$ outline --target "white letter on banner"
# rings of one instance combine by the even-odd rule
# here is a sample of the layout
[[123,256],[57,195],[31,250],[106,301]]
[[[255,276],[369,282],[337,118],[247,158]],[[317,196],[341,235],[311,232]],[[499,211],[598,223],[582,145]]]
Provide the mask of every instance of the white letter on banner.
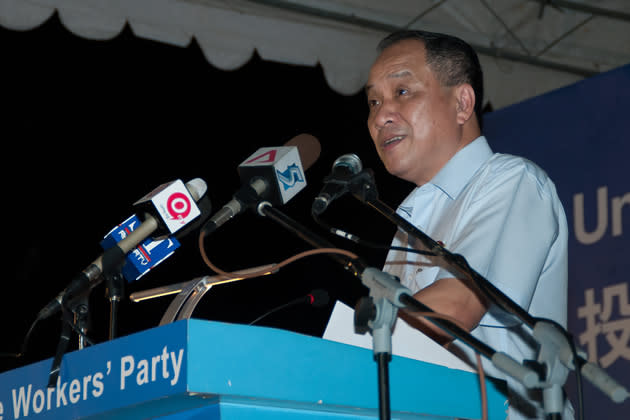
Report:
[[40,389],[39,389],[34,393],[33,398],[33,410],[36,414],[41,413],[44,408],[45,404],[45,396],[44,392]]
[[608,223],[608,209],[607,202],[608,196],[607,187],[599,187],[597,191],[597,226],[595,230],[591,232],[586,232],[584,217],[584,194],[580,193],[574,195],[573,206],[574,204],[574,228],[576,237],[579,242],[586,245],[592,244],[600,240],[605,233]]
[[146,359],[142,359],[138,364],[138,372],[136,376],[136,382],[138,385],[142,385],[148,383],[149,383],[149,364],[147,360]]
[[56,393],[56,398],[57,404],[55,406],[60,407],[62,403],[64,407],[65,406],[67,405],[67,400],[65,395],[65,391],[67,384],[65,381],[62,385],[60,377],[57,378]]
[[612,209],[612,236],[621,236],[623,232],[623,223],[622,210],[625,204],[630,204],[630,193],[626,193],[623,197],[613,197],[611,205]]
[[71,403],[75,404],[80,400],[81,396],[81,382],[77,379],[73,379],[70,383],[68,397]]
[[160,361],[160,357],[161,356],[157,355],[151,358],[151,381],[155,383],[157,376],[157,365],[158,365]]
[[125,379],[130,376],[133,372],[135,363],[133,356],[129,355],[130,356],[124,356],[121,360],[121,377],[120,390],[125,390]]
[[169,377],[168,367],[167,363],[169,356],[167,349],[167,347],[165,346],[162,353],[161,357],[162,365],[162,375],[165,380]]
[[19,392],[16,399],[16,393],[15,389],[12,390],[13,402],[13,412],[15,418],[19,418],[21,410],[23,413],[24,418],[29,415],[30,401],[32,387],[29,383],[26,394],[23,386],[19,388]]
[[47,388],[47,410],[50,410],[52,407],[52,403],[51,398],[52,400],[52,394],[54,393],[55,389],[54,387],[50,388]]
[[92,386],[93,384],[94,389],[92,390],[92,394],[93,396],[98,398],[99,397],[103,394],[104,389],[104,385],[102,381],[104,377],[102,373],[98,371],[93,377]]
[[176,384],[178,380],[180,373],[181,368],[182,366],[182,362],[184,349],[180,349],[176,360],[176,356],[174,352],[171,352],[171,359],[174,372],[174,377],[171,381],[172,386]]

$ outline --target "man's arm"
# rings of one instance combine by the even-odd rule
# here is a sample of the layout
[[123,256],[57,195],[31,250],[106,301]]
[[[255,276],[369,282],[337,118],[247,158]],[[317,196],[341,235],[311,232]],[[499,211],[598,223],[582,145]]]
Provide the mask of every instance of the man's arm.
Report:
[[[456,320],[458,325],[466,331],[471,331],[479,322],[488,309],[482,298],[456,278],[443,278],[414,294],[415,298],[437,313],[445,315]],[[439,343],[444,345],[450,342],[453,338],[449,333],[443,330],[422,316],[413,312],[401,311],[399,314],[402,319],[412,326],[418,329]]]
[[[556,192],[550,185],[539,184],[529,171],[519,164],[492,182],[484,184],[465,212],[460,214],[460,219],[452,222],[458,226],[450,240],[450,251],[464,256],[471,267],[491,282],[527,311],[537,284],[546,264],[550,249],[558,236],[559,219],[563,214],[558,214],[550,196]],[[436,281],[416,293],[414,297],[436,312],[452,317],[463,329],[470,331],[476,327],[490,307],[488,302],[460,280],[451,277],[447,271],[443,270]],[[453,338],[431,322],[420,316],[401,312],[401,318],[442,343],[450,342]]]

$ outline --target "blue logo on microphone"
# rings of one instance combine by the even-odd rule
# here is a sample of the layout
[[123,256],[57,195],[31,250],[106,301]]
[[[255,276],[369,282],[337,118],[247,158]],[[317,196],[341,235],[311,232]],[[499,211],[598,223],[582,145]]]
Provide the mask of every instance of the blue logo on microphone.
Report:
[[279,179],[282,184],[285,191],[295,186],[296,184],[304,182],[304,178],[297,164],[293,163],[294,164],[289,165],[285,171],[281,172],[276,169],[277,174]]

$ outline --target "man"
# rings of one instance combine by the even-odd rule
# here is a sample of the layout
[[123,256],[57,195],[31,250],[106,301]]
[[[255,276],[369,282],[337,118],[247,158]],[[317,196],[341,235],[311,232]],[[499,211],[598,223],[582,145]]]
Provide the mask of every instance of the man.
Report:
[[[371,69],[366,87],[369,108],[368,127],[378,153],[388,172],[417,186],[399,207],[397,212],[451,252],[463,255],[471,267],[532,315],[552,319],[566,327],[567,313],[567,228],[566,217],[553,184],[544,171],[531,162],[517,157],[493,153],[481,133],[482,71],[476,54],[468,44],[454,37],[419,31],[401,31],[388,36],[379,45],[379,54]],[[416,298],[436,312],[451,316],[481,341],[519,361],[535,358],[536,354],[529,330],[504,316],[488,301],[445,270],[429,265],[424,257],[414,253],[390,251],[383,270],[399,277],[404,285],[414,292]],[[484,359],[484,369],[488,374],[506,379],[510,390],[509,419],[544,417],[540,395],[533,395],[510,378],[506,378]],[[450,343],[452,337],[420,316],[402,312],[400,317],[457,352],[465,352],[471,361],[472,350],[457,342]],[[414,238],[399,230],[392,245],[414,248]],[[572,418],[570,403],[563,418]]]

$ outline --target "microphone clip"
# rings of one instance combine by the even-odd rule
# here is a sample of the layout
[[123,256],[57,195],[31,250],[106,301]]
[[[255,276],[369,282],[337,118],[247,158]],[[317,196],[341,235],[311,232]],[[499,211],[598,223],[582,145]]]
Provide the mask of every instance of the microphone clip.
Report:
[[373,171],[367,167],[351,178],[348,184],[349,191],[358,199],[363,202],[373,201],[378,199],[378,191],[376,187],[375,179]]
[[334,173],[327,176],[323,179],[324,188],[320,194],[314,201],[312,207],[312,213],[317,216],[324,212],[328,207],[331,202],[349,192],[362,201],[376,200],[378,196],[372,169],[364,169],[355,174],[341,176]]

